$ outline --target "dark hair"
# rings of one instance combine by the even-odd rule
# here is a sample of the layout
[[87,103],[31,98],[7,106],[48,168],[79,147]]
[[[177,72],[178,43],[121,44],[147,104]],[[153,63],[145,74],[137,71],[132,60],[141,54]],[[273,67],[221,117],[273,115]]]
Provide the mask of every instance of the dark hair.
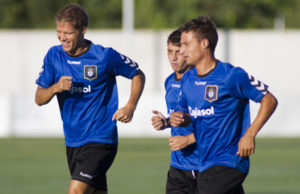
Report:
[[181,27],[181,32],[187,32],[192,31],[196,33],[197,37],[198,40],[200,41],[206,38],[207,40],[208,38],[210,51],[213,54],[218,41],[218,35],[217,31],[216,26],[207,16],[200,16],[196,18],[191,20],[185,24]]
[[87,27],[88,25],[88,16],[86,11],[83,7],[76,3],[72,3],[67,5],[57,12],[55,19],[58,22],[68,22],[73,24],[74,28],[80,30],[84,27]]
[[180,46],[181,34],[181,33],[180,29],[178,29],[174,31],[169,35],[167,42],[168,44],[171,43],[175,45],[176,46]]

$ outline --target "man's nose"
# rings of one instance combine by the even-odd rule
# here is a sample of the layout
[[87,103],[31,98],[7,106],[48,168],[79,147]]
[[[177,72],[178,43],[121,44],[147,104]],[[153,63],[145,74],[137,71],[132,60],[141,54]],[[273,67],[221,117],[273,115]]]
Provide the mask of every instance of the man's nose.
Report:
[[183,55],[185,50],[182,45],[180,48],[180,54]]
[[178,59],[178,57],[176,53],[174,53],[172,58],[174,61]]
[[60,36],[60,40],[62,41],[66,40],[66,35],[63,33],[61,33]]

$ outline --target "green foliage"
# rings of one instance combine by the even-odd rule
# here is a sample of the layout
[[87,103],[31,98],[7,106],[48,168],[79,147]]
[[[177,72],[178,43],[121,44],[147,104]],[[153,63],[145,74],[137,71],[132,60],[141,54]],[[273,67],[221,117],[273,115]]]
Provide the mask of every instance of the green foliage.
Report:
[[294,0],[215,0],[184,0],[186,1],[178,0],[167,1],[155,0],[136,0],[136,13],[139,17],[135,18],[136,27],[141,28],[176,28],[189,20],[200,15],[205,15],[209,16],[214,20],[218,27],[225,28],[273,28],[273,24],[274,20],[278,15],[282,15],[286,17],[285,19],[294,21],[293,26],[289,25],[293,23],[288,22],[288,27],[299,27],[300,25],[299,20],[290,17],[290,13],[296,12],[296,7],[300,8],[300,1]]
[[[300,27],[300,0],[200,0],[143,0],[134,0],[135,4],[135,28],[150,28],[154,29],[171,28],[176,28],[183,24],[189,20],[200,15],[208,15],[214,20],[218,27],[225,28],[273,28],[275,18],[281,15],[285,17],[286,28],[296,28]],[[54,18],[57,11],[65,5],[72,2],[78,3],[84,6],[88,12],[90,20],[90,28],[122,28],[122,0],[0,0],[0,28],[55,28],[55,23]]]
[[60,9],[65,5],[69,3],[78,3],[82,5],[87,10],[89,17],[90,23],[89,27],[94,28],[120,28],[121,24],[122,14],[122,0],[56,0],[0,0],[0,18],[2,18],[0,21],[0,28],[55,28],[55,20],[54,20],[56,12]]
[[[300,27],[300,0],[200,0],[134,0],[135,4],[135,28],[150,28],[154,29],[171,28],[175,28],[183,24],[189,20],[200,15],[208,15],[214,20],[218,27],[225,28],[273,28],[274,24],[274,19],[279,16],[284,17],[287,28],[296,28]],[[56,12],[65,5],[69,3],[74,2],[81,4],[87,9],[90,19],[90,28],[121,28],[122,24],[122,0],[0,0],[0,28],[51,28],[55,27],[54,17]]]

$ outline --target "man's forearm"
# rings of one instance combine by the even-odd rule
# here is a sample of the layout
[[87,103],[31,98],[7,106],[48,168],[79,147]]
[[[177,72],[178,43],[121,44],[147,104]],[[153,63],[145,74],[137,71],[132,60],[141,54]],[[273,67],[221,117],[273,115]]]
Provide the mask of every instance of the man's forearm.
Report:
[[247,131],[246,134],[250,136],[255,137],[259,131],[271,116],[273,112],[274,112],[276,108],[278,103],[276,98],[270,93],[269,93],[261,100],[261,104],[257,115],[255,119]]
[[35,100],[36,104],[40,106],[46,104],[51,101],[51,100],[54,96],[56,93],[56,91],[55,84],[50,87],[48,88],[43,88],[39,86],[38,87],[36,91],[35,98]]
[[194,134],[195,133],[192,133],[187,136],[188,140],[188,145],[195,143],[196,141]]
[[127,104],[129,107],[135,110],[136,107],[140,97],[143,91],[145,82],[145,77],[144,73],[140,70],[138,74],[132,78],[131,91],[130,97]]

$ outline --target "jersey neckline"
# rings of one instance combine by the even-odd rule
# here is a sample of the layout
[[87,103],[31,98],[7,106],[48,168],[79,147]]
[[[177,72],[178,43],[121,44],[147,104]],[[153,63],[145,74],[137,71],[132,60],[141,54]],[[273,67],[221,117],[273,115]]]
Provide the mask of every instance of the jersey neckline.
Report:
[[85,39],[86,43],[87,41],[88,47],[89,48],[85,49],[87,50],[82,53],[78,55],[73,56],[68,54],[68,53],[64,51],[65,52],[67,56],[74,58],[77,58],[82,56],[90,50],[92,43],[90,40]]
[[207,76],[213,72],[218,66],[218,64],[221,62],[218,60],[216,60],[216,64],[215,67],[205,74],[203,75],[199,75],[196,69],[197,68],[195,68],[197,76],[197,77],[202,78],[206,77]]

